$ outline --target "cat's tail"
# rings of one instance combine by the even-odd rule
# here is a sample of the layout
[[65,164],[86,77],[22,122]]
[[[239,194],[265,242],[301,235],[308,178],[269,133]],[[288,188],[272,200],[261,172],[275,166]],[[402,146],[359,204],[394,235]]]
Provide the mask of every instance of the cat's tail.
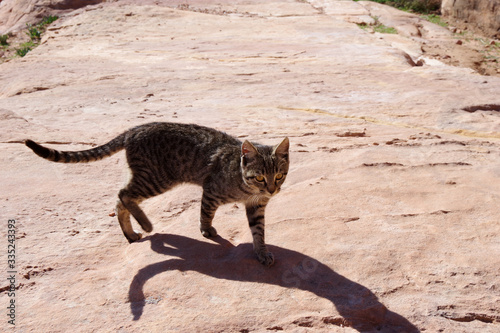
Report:
[[26,140],[25,144],[34,151],[34,153],[43,158],[54,162],[67,163],[81,163],[97,161],[114,154],[123,149],[125,144],[126,132],[105,144],[91,149],[80,151],[60,151],[45,147],[31,140]]

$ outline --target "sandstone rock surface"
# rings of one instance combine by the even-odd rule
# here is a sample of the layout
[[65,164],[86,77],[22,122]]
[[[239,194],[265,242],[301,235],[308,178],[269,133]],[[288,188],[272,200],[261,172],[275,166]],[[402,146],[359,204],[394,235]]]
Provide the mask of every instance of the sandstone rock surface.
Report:
[[470,27],[492,38],[500,39],[500,3],[495,0],[443,0],[441,6],[442,15],[454,20],[456,24],[463,25],[465,22],[469,28]]
[[[351,17],[365,12],[351,8],[342,14],[336,1],[310,1],[190,1],[178,8],[176,2],[141,2],[129,0],[86,7],[66,14],[48,28],[41,45],[26,56],[0,64],[0,141],[2,248],[7,248],[7,220],[16,220],[16,326],[9,325],[2,314],[0,329],[7,332],[348,332],[498,332],[500,325],[500,209],[500,78],[482,76],[469,69],[450,66],[428,58],[421,67],[408,60],[422,57],[419,41],[410,37],[371,34],[350,23]],[[100,145],[132,126],[153,121],[193,122],[223,130],[237,137],[270,144],[287,135],[291,141],[291,170],[281,193],[272,200],[266,212],[266,238],[277,264],[267,269],[256,262],[251,249],[251,236],[241,204],[220,207],[213,222],[221,236],[213,240],[203,238],[198,229],[200,188],[185,185],[142,203],[155,231],[139,242],[128,245],[112,215],[118,191],[126,180],[124,153],[91,164],[69,165],[52,163],[36,157],[22,142],[29,137],[57,149],[76,150]],[[2,270],[0,305],[5,309],[10,300],[6,269]]]
[[76,9],[103,2],[105,0],[25,0],[21,1],[17,0],[5,0],[0,2],[0,35],[10,33],[25,28],[26,24],[33,24],[45,16],[62,14]]

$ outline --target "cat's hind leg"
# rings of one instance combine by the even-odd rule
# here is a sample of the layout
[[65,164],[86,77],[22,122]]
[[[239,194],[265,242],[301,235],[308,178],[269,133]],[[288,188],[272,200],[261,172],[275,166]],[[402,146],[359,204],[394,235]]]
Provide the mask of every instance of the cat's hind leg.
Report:
[[[140,225],[144,231],[149,233],[154,229],[150,221],[139,205],[139,204],[146,199],[163,193],[176,184],[174,184],[166,180],[156,173],[147,168],[135,166],[133,169],[131,166],[132,173],[132,177],[128,185],[119,192],[119,198],[123,208],[131,214]],[[126,237],[130,242],[140,239],[140,234],[134,232],[132,229],[129,217],[127,220],[125,211],[122,216],[125,217],[119,222]]]
[[133,230],[130,219],[130,212],[126,209],[121,200],[118,200],[116,207],[116,214],[118,218],[122,231],[124,235],[130,243],[141,239],[142,235],[141,233],[138,233]]
[[[120,191],[119,196],[121,202],[123,206],[137,221],[145,232],[150,232],[154,229],[151,223],[148,218],[143,211],[139,206],[139,203],[143,201],[146,198],[131,194],[135,192],[129,190],[127,186],[127,188]],[[121,223],[122,229],[124,231],[123,226]],[[129,227],[126,224],[125,227]]]

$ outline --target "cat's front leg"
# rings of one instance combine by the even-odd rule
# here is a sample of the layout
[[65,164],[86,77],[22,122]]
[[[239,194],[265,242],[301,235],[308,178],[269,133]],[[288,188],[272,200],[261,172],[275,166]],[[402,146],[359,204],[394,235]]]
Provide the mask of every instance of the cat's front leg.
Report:
[[203,236],[208,238],[209,237],[213,237],[217,236],[217,231],[212,225],[212,221],[214,217],[216,211],[219,206],[219,204],[217,200],[207,192],[204,191],[201,202],[200,225],[200,230]]
[[271,266],[274,262],[274,258],[273,254],[269,252],[265,243],[265,208],[267,204],[267,200],[263,202],[250,202],[246,204],[246,211],[249,224],[252,233],[253,239],[253,247],[258,259],[260,263],[266,266]]

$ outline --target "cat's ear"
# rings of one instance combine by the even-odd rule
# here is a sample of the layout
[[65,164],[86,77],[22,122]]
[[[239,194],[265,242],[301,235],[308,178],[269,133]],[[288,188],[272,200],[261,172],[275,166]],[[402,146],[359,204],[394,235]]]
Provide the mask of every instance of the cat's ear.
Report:
[[276,147],[275,146],[274,153],[277,157],[282,158],[288,160],[289,152],[289,141],[288,137],[285,137],[283,141],[278,145]]
[[247,165],[246,164],[257,156],[258,152],[255,146],[254,146],[247,140],[245,140],[242,145],[241,149],[241,153],[242,161],[243,165]]

